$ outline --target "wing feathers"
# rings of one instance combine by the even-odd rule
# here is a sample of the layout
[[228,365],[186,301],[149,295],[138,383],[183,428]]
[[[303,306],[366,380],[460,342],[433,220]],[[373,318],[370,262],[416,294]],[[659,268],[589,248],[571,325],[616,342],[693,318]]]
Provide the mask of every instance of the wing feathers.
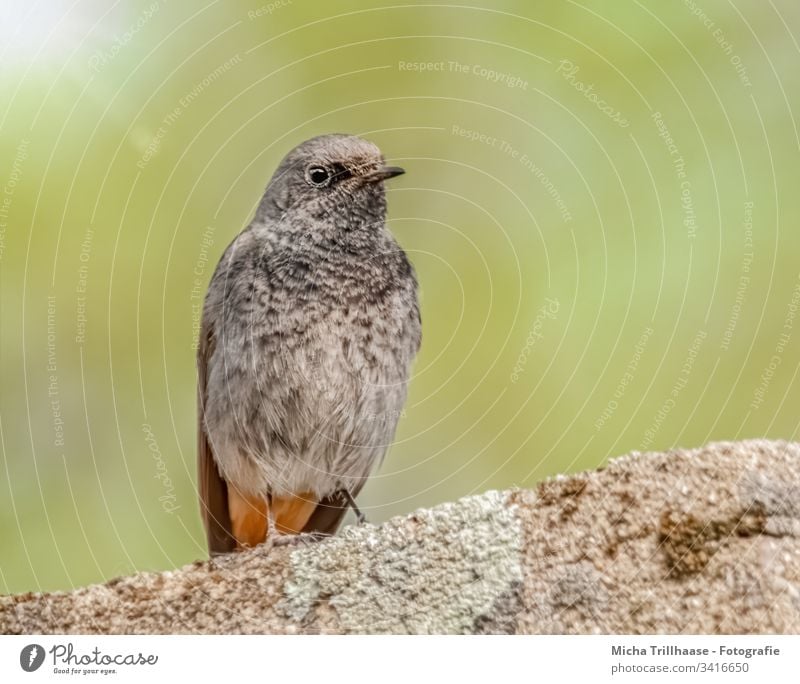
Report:
[[228,506],[228,490],[226,482],[221,478],[205,428],[204,411],[206,399],[207,373],[208,363],[213,352],[214,341],[210,331],[204,326],[200,333],[198,356],[198,483],[200,499],[201,514],[206,531],[209,550],[212,556],[235,550],[236,542],[232,534],[230,516]]

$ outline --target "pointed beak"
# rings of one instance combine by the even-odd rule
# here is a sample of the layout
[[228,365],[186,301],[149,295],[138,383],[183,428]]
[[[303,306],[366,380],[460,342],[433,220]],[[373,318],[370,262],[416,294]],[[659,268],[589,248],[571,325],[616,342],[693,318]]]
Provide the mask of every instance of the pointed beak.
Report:
[[384,166],[365,177],[368,182],[376,182],[385,180],[404,174],[406,171],[402,168],[394,166]]

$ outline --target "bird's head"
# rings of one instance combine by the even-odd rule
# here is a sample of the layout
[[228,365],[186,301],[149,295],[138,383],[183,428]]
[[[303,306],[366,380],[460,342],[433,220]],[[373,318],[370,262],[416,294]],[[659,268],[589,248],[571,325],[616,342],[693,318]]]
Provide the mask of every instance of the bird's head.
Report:
[[309,139],[291,150],[279,165],[267,188],[258,212],[282,222],[291,220],[292,216],[311,216],[316,219],[333,222],[344,229],[384,222],[386,207],[384,181],[405,172],[402,168],[387,165],[380,150],[375,144],[353,135],[331,134]]

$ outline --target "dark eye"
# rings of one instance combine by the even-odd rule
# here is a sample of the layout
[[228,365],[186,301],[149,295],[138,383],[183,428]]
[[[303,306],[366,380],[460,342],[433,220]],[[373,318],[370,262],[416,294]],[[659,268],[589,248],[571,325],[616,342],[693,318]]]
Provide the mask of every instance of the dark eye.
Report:
[[328,184],[331,178],[329,170],[322,166],[315,166],[308,167],[307,174],[307,178],[309,183],[317,187],[322,187]]

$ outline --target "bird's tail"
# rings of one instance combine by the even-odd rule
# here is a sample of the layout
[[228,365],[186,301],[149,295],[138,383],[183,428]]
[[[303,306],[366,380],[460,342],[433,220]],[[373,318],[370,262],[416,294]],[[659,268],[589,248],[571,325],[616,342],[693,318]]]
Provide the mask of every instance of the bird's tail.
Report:
[[264,542],[273,528],[278,534],[298,534],[303,530],[318,504],[318,500],[312,493],[303,493],[278,497],[273,496],[266,499],[246,494],[229,485],[228,502],[232,533],[236,540],[238,548],[252,547]]

